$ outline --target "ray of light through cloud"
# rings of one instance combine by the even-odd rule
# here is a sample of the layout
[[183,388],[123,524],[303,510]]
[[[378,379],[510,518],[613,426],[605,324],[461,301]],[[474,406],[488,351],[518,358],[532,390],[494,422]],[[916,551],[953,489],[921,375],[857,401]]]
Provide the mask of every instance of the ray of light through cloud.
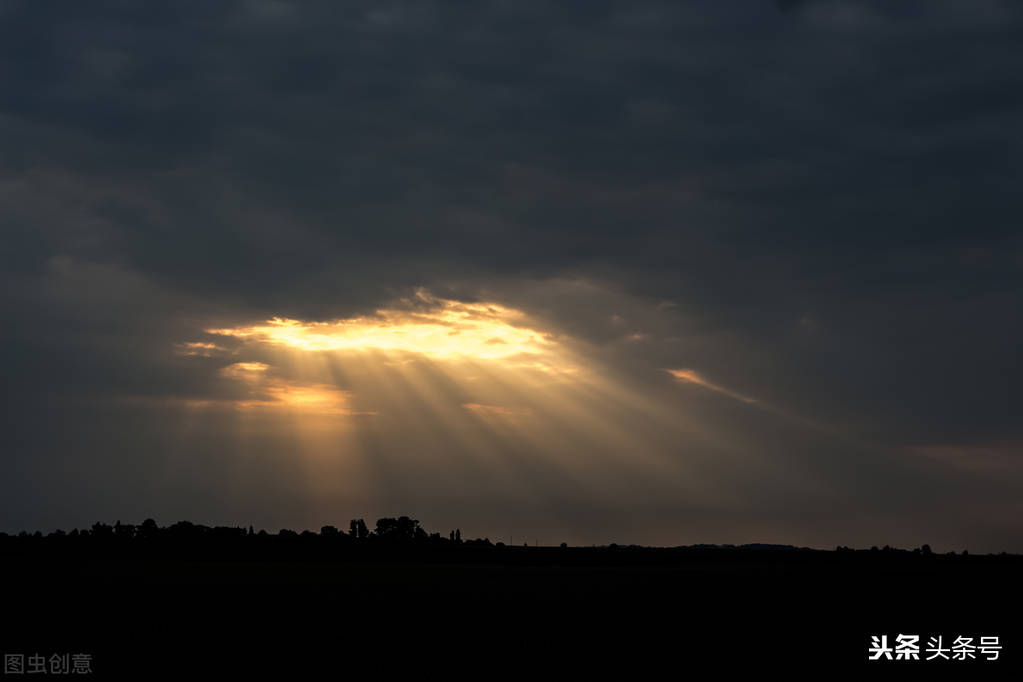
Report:
[[[246,325],[206,328],[208,336],[240,342],[216,374],[237,386],[238,393],[232,401],[195,401],[195,406],[228,407],[263,421],[277,419],[303,443],[301,465],[315,471],[306,480],[323,494],[333,486],[342,489],[353,468],[376,479],[376,488],[393,490],[407,483],[409,471],[429,481],[436,494],[445,494],[445,484],[430,478],[440,471],[474,471],[526,507],[553,505],[568,490],[593,504],[613,504],[617,498],[659,476],[692,503],[715,504],[729,496],[714,483],[721,458],[736,457],[741,445],[731,436],[686,417],[677,407],[656,399],[626,375],[607,366],[580,340],[544,327],[521,310],[494,302],[464,302],[440,298],[422,291],[372,315],[322,321],[275,318]],[[183,347],[218,347],[216,343],[195,341]]]

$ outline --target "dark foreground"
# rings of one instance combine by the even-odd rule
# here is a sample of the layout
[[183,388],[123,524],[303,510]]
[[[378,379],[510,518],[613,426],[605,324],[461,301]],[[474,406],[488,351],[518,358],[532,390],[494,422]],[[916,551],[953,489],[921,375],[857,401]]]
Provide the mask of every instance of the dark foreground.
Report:
[[[610,548],[511,547],[432,540],[391,541],[308,534],[290,537],[131,539],[1,537],[0,547],[3,574],[1,649],[7,654],[34,655],[89,653],[92,677],[282,679],[391,677],[394,672],[428,678],[572,675],[633,679],[678,678],[709,668],[881,674],[1008,679],[1016,676],[1023,651],[1021,555],[962,556],[891,550],[821,551],[790,548]],[[1002,648],[996,662],[977,651],[974,659],[926,661],[927,639],[939,634],[948,648],[956,637],[998,636]],[[871,635],[887,635],[891,645],[899,633],[920,635],[920,661],[867,661]]]

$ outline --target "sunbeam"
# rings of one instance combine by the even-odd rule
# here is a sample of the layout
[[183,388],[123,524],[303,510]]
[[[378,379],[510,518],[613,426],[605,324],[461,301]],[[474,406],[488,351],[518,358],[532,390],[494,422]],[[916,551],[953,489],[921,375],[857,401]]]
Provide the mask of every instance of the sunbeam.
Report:
[[[628,490],[661,485],[651,480],[671,481],[674,491],[693,501],[712,501],[717,490],[706,444],[714,441],[719,458],[724,440],[655,396],[630,385],[630,378],[605,367],[583,342],[544,325],[521,310],[494,302],[463,302],[438,298],[422,290],[372,315],[322,321],[275,318],[251,325],[207,327],[207,339],[178,344],[177,348],[197,349],[196,358],[216,357],[229,340],[238,346],[218,355],[227,363],[218,370],[219,377],[233,386],[231,396],[193,404],[224,407],[259,416],[264,426],[293,431],[306,465],[319,473],[308,477],[323,492],[333,485],[344,491],[354,479],[376,478],[376,487],[407,496],[457,494],[460,487],[468,484],[533,505],[552,504],[556,497],[568,495],[608,505]],[[361,468],[358,476],[339,474],[353,467]],[[333,460],[346,460],[346,466],[329,464]]]

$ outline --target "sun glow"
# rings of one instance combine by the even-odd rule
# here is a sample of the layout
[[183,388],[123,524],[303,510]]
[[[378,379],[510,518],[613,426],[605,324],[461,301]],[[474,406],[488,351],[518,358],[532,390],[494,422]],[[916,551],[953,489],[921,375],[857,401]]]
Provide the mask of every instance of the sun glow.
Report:
[[421,291],[410,299],[402,299],[396,307],[377,310],[373,315],[323,321],[303,321],[278,317],[248,326],[207,328],[206,334],[232,339],[232,352],[209,340],[178,344],[178,348],[201,349],[203,357],[258,356],[260,360],[235,361],[218,370],[219,377],[229,380],[226,389],[236,397],[196,403],[226,404],[245,412],[272,410],[321,415],[378,414],[374,407],[358,410],[352,407],[353,398],[372,403],[373,390],[341,388],[323,374],[331,369],[346,373],[397,371],[404,377],[413,376],[418,368],[428,367],[435,379],[457,385],[464,395],[463,408],[480,419],[522,422],[532,416],[531,410],[492,404],[493,396],[475,394],[494,390],[495,383],[527,392],[558,383],[579,381],[580,365],[572,353],[550,333],[542,331],[524,312],[494,303],[468,303],[438,298]]
[[376,315],[322,322],[304,322],[292,319],[274,318],[261,325],[205,330],[210,334],[309,351],[373,350],[414,352],[433,358],[466,357],[487,360],[525,354],[540,354],[551,348],[554,343],[549,336],[527,326],[528,321],[521,312],[495,304],[465,303],[434,298],[421,293],[415,302],[429,305],[426,310],[377,310]]
[[[246,397],[226,402],[236,409],[244,411],[273,410],[290,410],[312,415],[339,415],[362,414],[350,408],[351,393],[328,384],[296,381],[270,375],[271,366],[262,362],[236,362],[220,370],[220,375],[247,385]],[[197,401],[201,406],[204,401]]]

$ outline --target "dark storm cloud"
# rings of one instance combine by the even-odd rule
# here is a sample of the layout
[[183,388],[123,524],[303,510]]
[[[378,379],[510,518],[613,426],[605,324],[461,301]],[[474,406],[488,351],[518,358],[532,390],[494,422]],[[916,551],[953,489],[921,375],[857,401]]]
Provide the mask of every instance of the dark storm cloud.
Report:
[[[207,394],[209,369],[164,354],[215,318],[227,324],[277,315],[326,319],[370,310],[415,286],[466,299],[495,293],[564,330],[610,348],[628,332],[647,335],[615,363],[695,368],[729,389],[890,446],[1021,442],[1019,393],[1023,246],[1019,231],[1023,96],[1023,10],[1014,2],[657,2],[181,2],[147,7],[111,2],[0,2],[0,197],[3,225],[4,312],[18,323],[5,343],[12,423],[69,422],[76,418],[44,403],[55,392],[90,396]],[[21,428],[19,462],[44,448]],[[560,291],[551,281],[595,282],[593,291]]]

